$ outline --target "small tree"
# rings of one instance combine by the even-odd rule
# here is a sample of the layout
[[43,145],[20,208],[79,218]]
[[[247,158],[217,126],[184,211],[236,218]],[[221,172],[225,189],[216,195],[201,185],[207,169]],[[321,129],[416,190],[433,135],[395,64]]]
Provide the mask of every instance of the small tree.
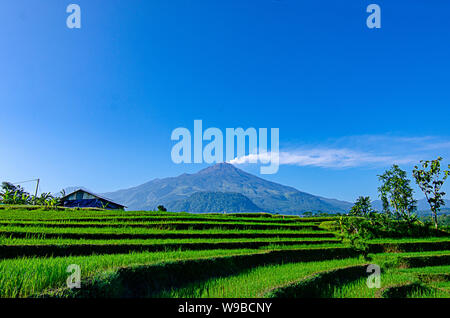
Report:
[[21,186],[17,186],[9,182],[2,182],[0,194],[0,196],[2,203],[7,204],[29,204],[31,199],[31,198],[30,194],[25,191]]
[[350,215],[357,216],[368,216],[373,210],[371,205],[371,201],[369,196],[366,197],[360,196],[356,201],[350,211]]
[[427,200],[430,206],[434,223],[436,229],[438,229],[438,224],[437,213],[440,211],[441,207],[445,205],[443,198],[445,196],[445,192],[441,192],[441,188],[450,173],[450,163],[448,166],[448,170],[443,170],[444,176],[441,175],[441,162],[442,158],[440,156],[435,160],[430,161],[426,160],[421,160],[421,169],[416,165],[413,170],[413,175],[417,184],[424,193]]
[[416,210],[416,205],[417,201],[413,199],[413,191],[410,185],[410,180],[407,179],[406,172],[400,169],[398,165],[393,165],[391,169],[387,170],[383,175],[379,175],[379,179],[383,184],[378,188],[383,206],[383,211],[390,217],[392,214],[390,209],[392,206],[395,217],[405,220],[409,222],[415,220],[415,215],[411,214]]
[[4,193],[15,193],[18,197],[22,197],[24,195],[30,196],[29,195],[21,186],[17,186],[9,182],[2,182],[1,188],[1,192]]
[[160,205],[157,207],[158,211],[162,212],[166,212],[168,210],[162,205]]
[[13,184],[9,182],[4,181],[1,186],[2,192],[8,191],[10,192],[14,192],[20,188],[20,186],[16,186]]

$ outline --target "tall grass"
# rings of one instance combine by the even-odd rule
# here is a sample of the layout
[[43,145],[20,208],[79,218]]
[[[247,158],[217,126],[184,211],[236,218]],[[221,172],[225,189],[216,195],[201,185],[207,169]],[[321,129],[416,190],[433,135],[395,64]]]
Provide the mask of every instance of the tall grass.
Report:
[[103,211],[84,209],[65,209],[61,211],[55,211],[39,209],[35,210],[17,209],[0,209],[0,218],[15,219],[59,219],[63,218],[67,219],[74,218],[130,218],[134,217],[165,218],[195,218],[202,219],[207,218],[228,219],[258,219],[262,221],[269,220],[286,220],[299,221],[313,219],[317,221],[331,219],[326,217],[316,218],[304,218],[294,215],[276,215],[265,213],[233,213],[229,214],[217,213],[196,213],[174,212],[139,211],[111,211],[107,210]]
[[185,230],[181,230],[150,228],[136,228],[124,226],[119,228],[115,227],[101,227],[89,228],[67,227],[63,228],[53,227],[48,227],[44,224],[39,226],[31,225],[26,227],[10,225],[5,225],[0,227],[0,234],[6,232],[19,232],[51,234],[55,233],[58,234],[74,233],[81,234],[202,234],[206,235],[223,234],[223,233],[230,234],[264,234],[262,235],[272,234],[275,236],[281,234],[327,234],[331,232],[320,230],[312,230],[308,228],[302,228],[293,230],[289,229],[276,229],[278,230],[268,229],[257,230],[249,229],[245,230],[225,229],[218,227],[200,230],[189,229]]
[[364,259],[350,258],[352,259],[335,260],[318,262],[294,263],[270,266],[257,267],[248,271],[243,272],[238,275],[222,278],[216,278],[203,282],[188,285],[190,286],[177,289],[167,290],[161,293],[160,297],[207,298],[244,298],[263,297],[270,289],[289,284],[311,274],[330,269],[352,265],[364,264]]
[[[335,220],[335,218],[301,218],[297,216],[283,216],[260,213],[232,214],[202,214],[138,211],[66,210],[57,211],[0,209],[0,243],[7,249],[17,250],[23,248],[34,253],[40,248],[49,249],[49,255],[57,249],[67,249],[67,253],[73,255],[76,250],[84,249],[91,253],[94,249],[100,251],[97,245],[106,245],[107,252],[124,253],[120,245],[134,245],[130,249],[143,245],[156,246],[155,250],[166,249],[160,252],[132,252],[128,254],[118,254],[40,258],[36,257],[0,260],[0,297],[24,297],[40,293],[47,289],[63,288],[69,273],[65,272],[69,264],[80,264],[82,279],[102,277],[103,273],[112,273],[122,267],[165,263],[161,273],[165,277],[166,262],[209,257],[259,253],[266,251],[291,249],[308,250],[322,256],[330,255],[327,249],[336,250],[347,247],[339,241],[329,237],[277,237],[282,234],[323,234],[331,232],[319,229],[318,222]],[[267,266],[267,262],[255,262],[251,256],[251,261],[243,267],[239,267],[225,275],[208,276],[200,283],[196,275],[186,278],[186,267],[181,263],[179,270],[181,282],[198,281],[181,287],[162,291],[160,297],[263,297],[270,289],[291,284],[312,274],[337,268],[367,263],[361,258],[307,262],[302,258],[298,257],[302,262]],[[430,252],[386,253],[371,255],[370,262],[382,266],[383,271],[381,278],[382,287],[411,283],[422,284],[419,276],[449,273],[449,265],[445,265],[445,260],[450,251],[432,251]],[[379,297],[379,290],[367,288],[366,277],[354,281],[337,286],[331,285],[323,286],[334,297]],[[420,243],[435,244],[437,249],[447,248],[450,237],[432,238],[376,239],[367,243],[384,244],[407,243],[408,247]],[[445,297],[450,285],[445,281],[432,281],[426,287],[411,291],[407,297]],[[427,267],[434,256],[444,256],[439,259],[444,266],[403,269],[397,268],[405,257],[432,257],[425,260]],[[212,250],[176,250],[183,244],[197,244]],[[115,234],[161,234],[161,237],[114,237]],[[227,237],[219,238],[222,234],[249,235],[269,235],[269,237]],[[164,234],[181,234],[186,236],[181,238],[163,237]],[[89,234],[106,234],[108,239],[101,236],[89,237]],[[202,238],[185,237],[193,234],[206,236]],[[214,245],[214,243],[231,243],[226,250],[224,245]],[[63,237],[67,234],[79,234],[80,236]],[[239,250],[234,243],[242,243]],[[277,264],[282,261],[276,256]],[[36,245],[52,245],[40,247]],[[173,249],[169,250],[170,243]]]
[[[401,269],[384,266],[380,277],[381,289],[373,288],[369,288],[367,285],[367,276],[353,282],[339,286],[334,286],[332,297],[335,298],[370,298],[381,297],[382,289],[405,284],[417,284],[425,287],[416,289],[412,292],[408,293],[407,297],[416,298],[430,298],[450,297],[450,293],[442,290],[436,290],[433,288],[433,284],[426,284],[419,279],[418,273],[449,273],[450,266],[442,266],[419,268]],[[374,258],[379,264],[387,259]]]
[[139,245],[173,244],[204,243],[247,243],[260,242],[277,244],[281,244],[289,242],[308,243],[322,242],[327,243],[339,243],[340,239],[320,238],[280,238],[276,237],[266,238],[244,238],[222,239],[141,239],[112,239],[108,240],[96,239],[77,239],[47,238],[43,237],[43,234],[36,234],[36,236],[31,235],[27,238],[13,238],[0,236],[0,244],[5,245],[91,245],[95,244],[110,245],[120,245],[124,244]]
[[138,253],[107,255],[79,256],[47,258],[22,258],[0,261],[0,297],[26,297],[36,293],[41,293],[44,289],[65,287],[66,278],[70,275],[65,271],[70,264],[76,264],[80,266],[83,280],[95,274],[116,269],[120,267],[143,264],[151,264],[170,261],[201,258],[205,257],[244,254],[259,252],[254,250],[242,249],[238,250],[213,250],[191,251],[169,251],[150,253],[146,252]]
[[90,228],[97,227],[101,228],[110,227],[119,227],[148,228],[171,229],[177,229],[185,230],[190,228],[195,229],[208,229],[215,228],[247,230],[253,229],[256,230],[274,230],[283,229],[288,230],[315,229],[318,227],[317,223],[307,223],[307,222],[292,224],[269,222],[242,222],[238,221],[234,222],[216,222],[200,220],[201,221],[173,221],[167,220],[163,221],[119,222],[113,222],[109,221],[101,222],[92,222],[65,220],[59,219],[61,220],[38,221],[24,221],[16,220],[0,221],[0,226],[17,226],[24,227],[28,226],[63,227],[77,227]]

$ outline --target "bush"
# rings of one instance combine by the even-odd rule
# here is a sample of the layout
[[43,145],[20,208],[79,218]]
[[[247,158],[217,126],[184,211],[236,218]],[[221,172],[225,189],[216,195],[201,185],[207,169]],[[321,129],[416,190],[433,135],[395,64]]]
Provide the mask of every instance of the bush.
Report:
[[166,212],[168,210],[162,205],[160,205],[157,207],[158,211],[162,212]]
[[339,225],[341,234],[344,238],[351,239],[359,238],[363,239],[384,238],[417,237],[430,237],[442,235],[443,236],[448,234],[442,230],[438,232],[432,228],[430,223],[425,224],[420,221],[411,222],[409,221],[392,219],[386,214],[372,212],[366,218],[358,217],[344,217],[340,219]]

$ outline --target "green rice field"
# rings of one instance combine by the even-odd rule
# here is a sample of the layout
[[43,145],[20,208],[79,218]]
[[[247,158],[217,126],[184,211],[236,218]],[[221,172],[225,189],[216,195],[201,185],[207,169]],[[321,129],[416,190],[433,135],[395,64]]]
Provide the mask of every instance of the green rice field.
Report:
[[[224,214],[201,214],[137,211],[63,210],[53,211],[16,209],[0,209],[0,298],[29,297],[113,297],[126,298],[133,297],[234,298],[263,297],[386,298],[450,298],[450,235],[427,238],[376,239],[368,242],[368,250],[364,252],[346,244],[327,224],[338,219],[331,217],[306,218],[258,213]],[[71,273],[67,272],[68,265],[77,264],[81,271],[81,288],[68,288],[66,282]],[[366,270],[371,263],[380,267],[379,286],[369,287],[367,283],[371,273]]]

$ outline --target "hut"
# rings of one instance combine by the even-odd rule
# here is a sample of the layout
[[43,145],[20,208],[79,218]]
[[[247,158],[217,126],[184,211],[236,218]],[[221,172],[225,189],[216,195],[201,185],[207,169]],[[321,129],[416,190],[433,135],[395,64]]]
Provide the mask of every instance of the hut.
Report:
[[74,207],[83,208],[101,208],[111,210],[124,210],[125,206],[109,199],[99,195],[80,188],[68,194],[61,198],[61,204],[65,207],[76,208]]

